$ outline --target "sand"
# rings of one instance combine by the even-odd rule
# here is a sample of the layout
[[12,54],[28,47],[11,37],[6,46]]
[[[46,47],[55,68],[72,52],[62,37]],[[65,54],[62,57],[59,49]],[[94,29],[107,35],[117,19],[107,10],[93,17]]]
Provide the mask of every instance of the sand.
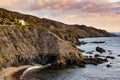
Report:
[[20,80],[20,76],[24,71],[25,70],[30,67],[31,67],[31,65],[27,65],[25,66],[15,67],[11,67],[4,69],[0,71],[0,80]]

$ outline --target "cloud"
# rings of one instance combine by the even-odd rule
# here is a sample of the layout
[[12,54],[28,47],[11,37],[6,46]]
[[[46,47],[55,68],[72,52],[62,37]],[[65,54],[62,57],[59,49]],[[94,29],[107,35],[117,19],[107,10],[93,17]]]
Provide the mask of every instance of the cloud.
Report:
[[104,14],[106,13],[109,14],[107,13],[119,14],[120,10],[120,1],[118,2],[116,2],[112,3],[114,2],[109,2],[109,0],[51,0],[53,1],[49,0],[33,0],[29,6],[30,6],[29,9],[30,10],[39,10],[43,9],[56,10],[67,11],[72,10],[76,10],[80,13],[84,12],[87,13],[97,13],[102,14],[100,13]]
[[87,13],[100,13],[98,14],[105,13],[103,14],[108,13],[120,14],[120,1],[116,2],[111,2],[108,0],[2,0],[0,3],[0,7],[2,7],[10,9],[14,9],[29,10],[40,10],[44,9],[55,10],[67,11],[72,10],[76,10],[80,13],[84,12]]
[[0,7],[2,8],[13,9],[11,10],[20,9],[24,9],[28,7],[28,4],[29,0],[0,0]]
[[31,5],[30,9],[36,10],[37,9],[71,9],[69,8],[76,4],[76,0],[51,0],[53,1],[49,0],[35,0],[31,1],[30,7]]

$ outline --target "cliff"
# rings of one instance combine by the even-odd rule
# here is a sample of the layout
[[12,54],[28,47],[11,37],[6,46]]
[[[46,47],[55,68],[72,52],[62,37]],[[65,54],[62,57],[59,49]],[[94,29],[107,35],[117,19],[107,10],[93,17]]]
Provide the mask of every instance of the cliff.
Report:
[[46,64],[51,63],[54,65],[69,65],[77,63],[77,60],[82,60],[83,58],[82,53],[76,48],[75,43],[77,42],[77,38],[85,37],[89,37],[108,36],[116,36],[103,30],[92,28],[94,27],[89,27],[82,25],[69,25],[59,22],[43,18],[44,19],[39,18],[29,15],[22,14],[15,12],[10,11],[0,8],[0,68],[2,68],[12,66],[18,66],[32,64]]
[[48,64],[46,63],[60,64],[64,65],[68,59],[82,59],[82,55],[80,51],[75,48],[70,42],[65,41],[61,39],[55,34],[49,31],[44,29],[40,29],[30,26],[21,26],[16,25],[14,26],[4,26],[0,27],[0,67],[3,68],[1,67],[17,66],[31,64]]

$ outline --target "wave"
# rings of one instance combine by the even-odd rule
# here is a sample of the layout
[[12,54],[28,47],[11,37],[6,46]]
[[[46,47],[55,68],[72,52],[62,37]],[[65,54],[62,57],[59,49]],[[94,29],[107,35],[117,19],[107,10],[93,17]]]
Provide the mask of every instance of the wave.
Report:
[[23,80],[25,75],[29,72],[33,70],[39,69],[43,69],[48,67],[52,65],[50,64],[45,65],[43,66],[44,65],[40,65],[34,66],[29,68],[24,71],[20,78],[20,80]]

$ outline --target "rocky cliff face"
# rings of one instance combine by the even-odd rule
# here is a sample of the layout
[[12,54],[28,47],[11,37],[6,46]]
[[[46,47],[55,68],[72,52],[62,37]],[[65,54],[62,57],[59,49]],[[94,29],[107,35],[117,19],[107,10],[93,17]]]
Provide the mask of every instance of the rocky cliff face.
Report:
[[64,65],[68,64],[66,63],[68,59],[77,59],[79,60],[83,58],[81,52],[76,49],[70,42],[60,39],[57,35],[53,33],[48,30],[43,29],[39,29],[31,26],[21,26],[16,25],[14,26],[4,26],[0,27],[0,68],[5,67],[13,66],[17,66],[31,64],[43,64],[52,63],[56,65]]

